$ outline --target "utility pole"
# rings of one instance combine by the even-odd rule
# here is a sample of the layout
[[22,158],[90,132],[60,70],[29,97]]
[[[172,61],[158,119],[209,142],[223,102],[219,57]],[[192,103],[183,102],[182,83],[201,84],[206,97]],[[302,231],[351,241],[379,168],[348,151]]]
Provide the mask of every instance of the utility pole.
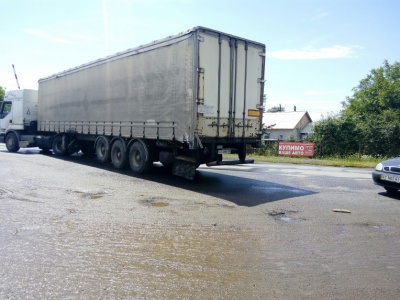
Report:
[[17,76],[14,65],[13,63],[12,65],[14,72],[15,77],[17,84],[19,90],[20,88],[20,87]]

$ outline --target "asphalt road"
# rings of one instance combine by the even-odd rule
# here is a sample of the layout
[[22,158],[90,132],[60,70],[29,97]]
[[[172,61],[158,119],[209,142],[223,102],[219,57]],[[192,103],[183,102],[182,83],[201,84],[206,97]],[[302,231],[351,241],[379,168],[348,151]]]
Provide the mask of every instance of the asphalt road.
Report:
[[[170,175],[161,165],[155,165],[151,175],[135,176],[128,170],[118,171],[91,158],[77,155],[62,159],[49,155],[41,155],[37,149],[21,150],[17,153],[8,153],[2,143],[0,149],[0,299],[396,299],[400,297],[400,200],[385,193],[383,189],[372,183],[371,170],[262,163],[209,168],[201,165],[194,182]],[[350,213],[332,211],[336,209],[346,210]]]

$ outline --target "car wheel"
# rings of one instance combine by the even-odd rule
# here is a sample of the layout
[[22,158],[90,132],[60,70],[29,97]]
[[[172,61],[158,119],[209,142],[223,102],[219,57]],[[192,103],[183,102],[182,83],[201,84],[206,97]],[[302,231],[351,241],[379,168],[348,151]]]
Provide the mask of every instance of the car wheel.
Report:
[[392,194],[396,194],[398,193],[398,189],[394,188],[384,187],[387,193]]

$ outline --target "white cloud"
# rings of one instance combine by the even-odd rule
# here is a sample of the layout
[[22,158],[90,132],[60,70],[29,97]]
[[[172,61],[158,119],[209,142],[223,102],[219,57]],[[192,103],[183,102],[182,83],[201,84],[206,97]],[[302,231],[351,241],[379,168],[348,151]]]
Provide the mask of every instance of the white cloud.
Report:
[[46,40],[57,43],[67,44],[68,43],[72,43],[72,41],[70,40],[55,36],[52,35],[42,30],[38,29],[25,29],[24,32],[30,35]]
[[297,50],[293,49],[273,51],[266,53],[266,56],[285,60],[304,59],[312,60],[321,59],[344,58],[349,58],[354,57],[354,50],[360,47],[354,46],[342,46],[336,45],[331,47],[316,49],[310,48],[306,48],[302,50]]

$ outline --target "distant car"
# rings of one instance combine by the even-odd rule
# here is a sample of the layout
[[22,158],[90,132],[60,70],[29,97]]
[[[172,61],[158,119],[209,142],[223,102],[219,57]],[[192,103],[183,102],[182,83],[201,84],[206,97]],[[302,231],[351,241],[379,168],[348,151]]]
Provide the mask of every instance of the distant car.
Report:
[[396,158],[388,160],[379,163],[376,167],[374,172],[373,170],[372,176],[374,183],[381,186],[385,188],[388,193],[398,193],[400,186],[400,158]]

